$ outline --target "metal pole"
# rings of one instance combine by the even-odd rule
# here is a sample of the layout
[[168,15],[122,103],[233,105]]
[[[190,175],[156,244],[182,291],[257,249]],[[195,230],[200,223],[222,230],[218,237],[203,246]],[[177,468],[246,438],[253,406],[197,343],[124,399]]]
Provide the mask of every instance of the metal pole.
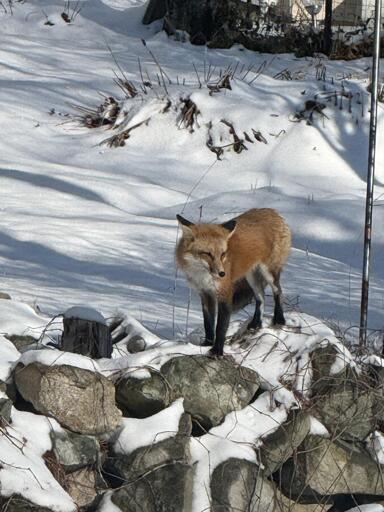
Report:
[[370,252],[371,246],[372,224],[373,197],[374,185],[375,159],[376,145],[377,111],[379,76],[380,42],[381,14],[381,0],[375,0],[375,15],[374,38],[373,59],[371,85],[371,109],[370,122],[367,183],[365,221],[364,250],[361,304],[361,310],[359,340],[361,348],[366,346],[367,336],[368,298],[369,288]]
[[333,5],[333,0],[325,0],[325,10],[324,29],[323,52],[328,56],[331,54],[333,37],[332,30]]

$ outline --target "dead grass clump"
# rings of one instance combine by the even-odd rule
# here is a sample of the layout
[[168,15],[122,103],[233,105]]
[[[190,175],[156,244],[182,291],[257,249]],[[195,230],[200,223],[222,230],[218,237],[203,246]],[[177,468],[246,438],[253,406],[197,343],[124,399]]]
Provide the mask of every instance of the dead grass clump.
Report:
[[104,102],[95,109],[78,105],[73,105],[82,115],[78,116],[80,123],[88,128],[97,128],[103,126],[113,126],[120,112],[120,107],[117,101],[111,96],[105,98]]

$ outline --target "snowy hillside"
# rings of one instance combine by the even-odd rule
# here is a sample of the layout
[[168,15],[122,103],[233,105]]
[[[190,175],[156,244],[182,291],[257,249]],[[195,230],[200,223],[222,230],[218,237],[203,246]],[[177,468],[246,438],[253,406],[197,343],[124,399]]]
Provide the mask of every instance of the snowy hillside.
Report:
[[[65,2],[57,0],[30,0],[14,4],[13,15],[1,13],[0,52],[1,87],[0,144],[0,263],[2,271],[1,290],[24,302],[36,303],[51,315],[83,302],[99,309],[108,317],[118,308],[135,316],[160,335],[181,337],[202,322],[196,296],[188,309],[189,292],[183,277],[176,276],[173,253],[177,235],[176,213],[205,221],[226,219],[252,207],[275,207],[285,216],[293,231],[293,251],[282,280],[288,309],[298,309],[347,327],[358,324],[368,122],[368,82],[370,61],[332,62],[322,59],[297,59],[292,55],[259,55],[237,47],[227,50],[211,50],[168,39],[156,24],[144,28],[140,23],[145,7],[135,0],[82,0],[81,11],[70,25],[60,17]],[[112,148],[99,144],[114,133],[104,127],[89,130],[74,119],[79,113],[73,105],[95,108],[109,95],[122,100],[123,93],[113,81],[119,65],[127,78],[139,89],[141,81],[138,61],[155,85],[152,95],[160,104],[166,95],[163,87],[156,85],[159,70],[148,50],[152,51],[172,82],[168,92],[173,98],[189,94],[201,112],[193,133],[179,124],[173,112],[154,116],[149,123],[132,132],[124,147]],[[378,151],[369,327],[382,329],[384,318],[384,268],[382,264],[384,245],[384,163]],[[239,155],[227,147],[219,161],[206,145],[209,122],[218,141],[227,128],[219,123],[223,117],[241,133],[259,131],[268,143],[253,140]],[[213,70],[212,79],[230,66],[236,71],[231,90],[225,88],[210,96],[203,78],[208,67]],[[293,119],[315,95],[325,104],[324,117],[315,115],[312,125]],[[145,94],[125,101],[140,117],[153,112]],[[379,104],[379,148],[384,144],[384,110]]]

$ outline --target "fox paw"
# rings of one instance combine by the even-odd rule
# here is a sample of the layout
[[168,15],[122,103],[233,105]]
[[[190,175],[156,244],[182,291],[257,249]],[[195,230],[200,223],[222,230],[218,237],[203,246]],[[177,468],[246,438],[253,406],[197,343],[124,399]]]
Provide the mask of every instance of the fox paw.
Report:
[[223,351],[220,351],[216,349],[214,347],[209,350],[208,355],[210,357],[222,357],[224,356]]
[[254,331],[258,330],[262,328],[262,323],[260,322],[256,323],[250,322],[247,326],[247,330],[250,331]]
[[207,346],[213,346],[213,342],[212,342],[208,340],[204,340],[201,344],[200,346],[206,347]]

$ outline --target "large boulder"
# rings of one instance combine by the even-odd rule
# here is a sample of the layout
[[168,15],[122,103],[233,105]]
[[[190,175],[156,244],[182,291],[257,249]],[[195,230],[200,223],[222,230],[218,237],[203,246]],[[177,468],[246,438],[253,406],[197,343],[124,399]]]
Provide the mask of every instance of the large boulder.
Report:
[[169,394],[167,384],[162,376],[154,372],[150,372],[150,378],[137,378],[128,374],[120,378],[116,384],[116,402],[118,406],[122,411],[125,416],[139,418],[145,418],[153,415],[165,408],[170,404]]
[[337,375],[340,378],[345,375],[349,368],[349,354],[342,353],[338,347],[332,344],[328,343],[323,346],[318,347],[312,351],[310,355],[312,370],[312,388],[315,389],[322,386],[328,382],[329,377]]
[[343,353],[340,348],[330,344],[318,348],[311,353],[312,379],[311,391],[313,406],[311,413],[324,424],[332,436],[337,436],[349,441],[362,441],[375,430],[377,422],[377,400],[379,394],[369,373],[365,371],[356,371],[351,364],[351,355],[346,349]]
[[14,372],[14,379],[18,390],[24,399],[32,403],[33,407],[42,414],[54,417],[61,425],[75,432],[92,435],[101,434],[114,430],[121,423],[121,412],[115,405],[115,389],[113,383],[103,376],[95,372],[66,365],[60,365],[46,366],[36,361],[25,366],[21,364],[17,365]]
[[188,464],[189,456],[189,443],[192,425],[190,415],[183,414],[179,422],[179,429],[176,435],[169,437],[161,442],[156,442],[156,434],[154,435],[152,444],[138,448],[131,453],[112,453],[106,462],[105,466],[107,474],[115,480],[122,482],[130,482],[155,469],[176,462],[183,464]]
[[322,422],[331,434],[350,441],[362,441],[371,433],[375,430],[378,418],[377,397],[377,392],[363,375],[350,370],[344,375],[339,375],[331,376],[316,385],[314,394],[312,398],[314,404],[311,413]]
[[211,479],[212,512],[225,512],[235,510],[239,512],[246,512],[250,510],[259,510],[265,512],[274,512],[277,510],[276,503],[276,489],[273,483],[266,479],[259,467],[255,464],[246,460],[233,458],[227,460],[214,469]]
[[292,412],[287,421],[274,432],[263,440],[263,445],[259,448],[260,460],[264,467],[264,472],[265,476],[269,476],[276,471],[291,457],[294,452],[302,443],[310,431],[311,425],[310,417],[306,412]]
[[133,481],[113,492],[111,496],[111,501],[123,512],[191,512],[192,502],[192,475],[193,471],[191,466],[182,462],[175,461],[165,465],[152,471],[140,478]]
[[52,430],[50,434],[52,445],[52,449],[58,463],[63,467],[66,472],[72,472],[84,467],[99,463],[101,458],[99,442],[93,437],[89,436],[76,434],[68,431],[58,431]]
[[208,429],[221,423],[227,413],[241,409],[250,403],[259,387],[259,379],[256,373],[249,369],[236,365],[231,358],[212,358],[197,355],[195,356],[183,356],[171,359],[161,367],[161,373],[169,388],[168,392],[171,402],[180,397],[184,397],[184,408],[204,429]]
[[298,450],[294,458],[288,460],[278,473],[280,480],[280,485],[285,494],[292,499],[317,504],[322,497],[338,494],[360,494],[384,497],[384,482],[382,478],[381,469],[365,450],[357,445],[338,440],[334,442],[324,437],[309,435]]

